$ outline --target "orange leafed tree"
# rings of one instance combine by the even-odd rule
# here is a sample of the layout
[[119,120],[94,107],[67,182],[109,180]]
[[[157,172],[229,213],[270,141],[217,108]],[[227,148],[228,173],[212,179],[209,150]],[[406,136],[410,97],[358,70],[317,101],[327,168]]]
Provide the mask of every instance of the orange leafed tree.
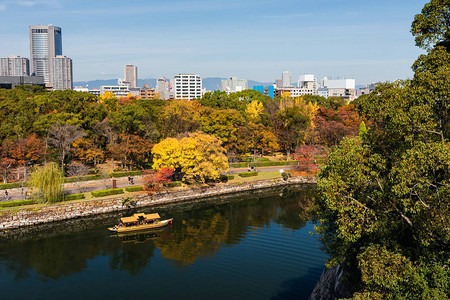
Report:
[[102,150],[94,145],[91,140],[81,139],[77,139],[72,145],[74,148],[74,155],[80,160],[87,162],[93,162],[95,171],[97,171],[97,163],[103,159],[104,158],[104,154]]
[[143,165],[151,150],[154,144],[148,140],[137,135],[129,134],[119,134],[120,143],[110,146],[110,151],[113,156],[122,160],[122,164],[128,166],[132,164],[139,166]]
[[15,141],[10,141],[8,146],[11,158],[15,160],[17,164],[22,165],[24,170],[24,179],[26,182],[27,176],[28,165],[32,165],[42,158],[45,153],[45,147],[43,141],[34,134],[25,138],[21,138]]
[[7,147],[1,147],[0,145],[0,172],[4,183],[7,183],[8,176],[10,172],[11,167],[12,168],[16,161],[10,157],[9,151],[8,151]]
[[164,184],[171,182],[171,177],[174,173],[174,169],[172,168],[162,168],[157,171],[145,171],[144,180],[144,190],[150,192],[148,193],[153,193],[157,192],[161,190]]

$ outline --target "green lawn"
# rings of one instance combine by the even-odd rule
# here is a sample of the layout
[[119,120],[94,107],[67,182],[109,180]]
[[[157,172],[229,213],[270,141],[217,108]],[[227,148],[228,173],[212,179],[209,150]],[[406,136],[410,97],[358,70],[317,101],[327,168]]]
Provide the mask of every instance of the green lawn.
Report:
[[227,182],[232,183],[240,183],[254,181],[259,180],[270,179],[281,178],[281,173],[280,175],[279,171],[272,171],[268,172],[260,172],[257,176],[247,177],[241,177],[236,174],[233,180],[230,180]]

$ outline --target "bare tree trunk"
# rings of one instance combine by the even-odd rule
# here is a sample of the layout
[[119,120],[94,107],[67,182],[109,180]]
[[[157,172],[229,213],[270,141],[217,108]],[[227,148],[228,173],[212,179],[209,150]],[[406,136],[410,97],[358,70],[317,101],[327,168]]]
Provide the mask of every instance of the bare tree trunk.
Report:
[[290,157],[290,151],[288,148],[286,151],[287,156],[286,159],[288,161]]
[[27,171],[26,162],[25,162],[24,166],[23,169],[24,167],[23,174],[24,181],[27,181]]
[[64,173],[64,163],[65,155],[65,151],[63,148],[62,152],[61,167],[61,168]]

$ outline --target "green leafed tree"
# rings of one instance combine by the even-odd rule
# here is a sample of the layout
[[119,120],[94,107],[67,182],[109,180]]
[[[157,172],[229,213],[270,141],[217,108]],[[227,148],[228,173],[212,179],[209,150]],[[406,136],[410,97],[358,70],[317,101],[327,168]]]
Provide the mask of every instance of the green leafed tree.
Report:
[[353,288],[353,299],[448,299],[450,295],[450,195],[450,147],[448,129],[448,103],[450,87],[450,64],[448,48],[442,47],[442,42],[448,40],[448,17],[449,1],[432,0],[416,18],[413,24],[413,33],[419,46],[427,46],[429,53],[420,57],[413,67],[415,74],[413,80],[378,85],[374,93],[360,99],[357,104],[357,111],[369,121],[365,130],[360,126],[360,136],[344,140],[330,155],[326,166],[319,175],[318,190],[320,224],[317,228],[330,255],[329,264],[342,264],[347,270],[347,280]]

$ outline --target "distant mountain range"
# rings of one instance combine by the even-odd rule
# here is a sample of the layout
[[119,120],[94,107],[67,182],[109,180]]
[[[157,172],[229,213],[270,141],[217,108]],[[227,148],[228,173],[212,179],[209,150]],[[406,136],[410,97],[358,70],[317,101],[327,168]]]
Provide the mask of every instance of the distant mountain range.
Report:
[[[78,86],[84,87],[88,86],[90,90],[91,89],[100,89],[101,86],[108,85],[117,85],[117,79],[107,79],[103,80],[79,81],[73,83],[74,87],[80,87]],[[203,78],[202,81],[203,89],[204,87],[208,91],[220,90],[221,80],[226,79],[228,78],[211,77]],[[138,79],[138,86],[142,88],[145,84],[149,84],[149,88],[155,88],[157,79],[151,78],[147,78],[143,79]],[[273,84],[266,82],[261,82],[250,80],[248,80],[248,88],[252,88],[259,85],[267,86]]]

